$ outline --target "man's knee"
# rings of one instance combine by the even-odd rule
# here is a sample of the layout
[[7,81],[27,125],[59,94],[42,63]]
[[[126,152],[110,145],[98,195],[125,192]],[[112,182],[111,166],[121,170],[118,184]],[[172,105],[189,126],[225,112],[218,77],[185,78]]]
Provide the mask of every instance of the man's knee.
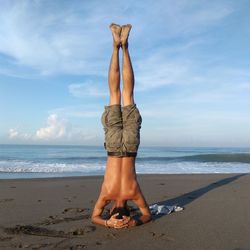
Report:
[[121,95],[120,91],[110,91],[110,105],[116,104],[120,104],[121,102]]
[[134,99],[133,92],[131,91],[123,90],[122,93],[123,106],[128,106],[126,105],[134,104]]

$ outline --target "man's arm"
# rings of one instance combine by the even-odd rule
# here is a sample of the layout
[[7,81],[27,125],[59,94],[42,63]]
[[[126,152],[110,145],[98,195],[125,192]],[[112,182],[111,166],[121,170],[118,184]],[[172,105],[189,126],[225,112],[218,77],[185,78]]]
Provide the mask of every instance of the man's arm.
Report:
[[132,219],[130,223],[128,224],[131,226],[136,226],[147,223],[148,222],[152,219],[148,204],[147,203],[141,191],[139,191],[135,199],[133,199],[133,202],[137,205],[140,210],[141,214],[142,214],[139,219]]
[[91,221],[96,224],[103,225],[105,226],[106,220],[102,219],[101,216],[104,208],[108,203],[108,202],[104,200],[100,195],[96,203],[91,217]]
[[120,228],[128,227],[128,220],[127,218],[121,219],[116,219],[116,217],[118,214],[118,213],[113,215],[110,219],[106,220],[102,219],[101,215],[105,206],[109,203],[111,202],[106,200],[100,195],[96,203],[91,217],[92,223],[93,223],[109,227],[117,228],[121,229]]

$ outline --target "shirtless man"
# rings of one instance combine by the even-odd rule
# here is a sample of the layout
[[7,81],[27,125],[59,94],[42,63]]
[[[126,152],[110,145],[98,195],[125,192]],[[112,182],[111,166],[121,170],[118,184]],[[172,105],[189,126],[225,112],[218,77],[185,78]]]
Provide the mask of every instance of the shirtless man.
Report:
[[[132,26],[129,24],[121,26],[111,23],[110,27],[113,37],[113,51],[110,64],[108,80],[109,80],[110,99],[109,106],[105,106],[105,110],[102,116],[102,123],[104,127],[105,135],[105,141],[104,145],[108,155],[105,174],[99,197],[95,205],[91,218],[93,223],[115,228],[122,228],[134,226],[149,222],[151,218],[150,210],[137,182],[135,168],[135,160],[140,141],[140,131],[142,119],[138,109],[134,101],[133,88],[134,90],[134,77],[133,70],[128,49],[128,37]],[[138,219],[130,217],[130,212],[127,205],[127,200],[133,201],[140,210],[142,216]],[[123,57],[122,64],[123,89],[121,94],[120,86],[119,49],[122,48],[122,53]],[[114,201],[109,213],[110,218],[106,220],[101,216],[105,206]],[[121,96],[122,98],[122,109],[121,106]]]

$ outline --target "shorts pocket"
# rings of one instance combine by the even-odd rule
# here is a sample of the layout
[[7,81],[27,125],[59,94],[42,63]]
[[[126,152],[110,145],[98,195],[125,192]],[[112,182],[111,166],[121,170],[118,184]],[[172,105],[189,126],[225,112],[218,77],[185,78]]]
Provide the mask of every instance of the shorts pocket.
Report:
[[141,126],[142,120],[142,118],[138,109],[136,109],[135,112],[135,120],[137,124],[137,125]]
[[140,142],[140,134],[138,130],[138,129],[134,128],[136,129],[124,129],[123,132],[123,143],[125,147],[127,152],[136,152],[139,146]]
[[104,130],[107,126],[107,118],[108,112],[109,111],[105,110],[102,115],[101,118],[101,122],[104,128]]
[[130,126],[130,125],[139,127],[140,128],[141,128],[142,118],[138,109],[136,108],[131,112],[125,113],[123,116],[123,125],[126,127]]
[[114,128],[112,129],[108,129],[106,133],[105,132],[105,137],[106,147],[107,151],[112,152],[116,152],[121,150],[122,140],[122,129],[118,128]]

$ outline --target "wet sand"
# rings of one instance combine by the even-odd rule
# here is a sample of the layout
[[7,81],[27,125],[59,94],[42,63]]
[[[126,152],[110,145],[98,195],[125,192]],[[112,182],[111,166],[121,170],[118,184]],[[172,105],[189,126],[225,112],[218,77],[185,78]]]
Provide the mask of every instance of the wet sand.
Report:
[[182,175],[177,174],[173,175],[139,175],[138,180],[149,204],[156,203],[170,205],[177,204],[184,207],[183,211],[177,212],[162,216],[154,216],[150,223],[133,228],[120,230],[107,228],[91,224],[90,217],[93,207],[99,193],[102,180],[102,176],[90,177],[69,177],[61,178],[0,180],[0,249],[14,249],[18,248],[31,249],[144,249],[200,249],[230,249],[235,250],[250,249],[250,174],[190,174]]

